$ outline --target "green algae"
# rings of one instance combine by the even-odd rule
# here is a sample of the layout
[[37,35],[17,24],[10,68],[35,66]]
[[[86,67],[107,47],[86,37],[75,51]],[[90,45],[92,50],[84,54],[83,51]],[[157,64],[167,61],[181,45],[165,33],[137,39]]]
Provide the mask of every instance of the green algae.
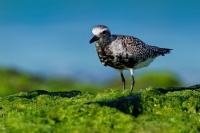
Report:
[[[39,132],[43,133],[50,132],[69,132],[82,133],[95,132],[100,133],[129,132],[134,133],[147,132],[151,133],[158,132],[200,132],[200,97],[199,86],[194,87],[178,88],[154,88],[150,87],[139,92],[131,94],[127,91],[122,92],[114,89],[109,89],[103,92],[100,92],[96,94],[86,93],[88,92],[82,93],[78,91],[64,92],[50,92],[39,90],[41,91],[24,92],[0,98],[0,132],[19,132],[30,133]],[[139,103],[140,107],[139,113],[136,118],[133,111]],[[137,96],[139,100],[133,99]],[[125,110],[121,109],[125,107]]]

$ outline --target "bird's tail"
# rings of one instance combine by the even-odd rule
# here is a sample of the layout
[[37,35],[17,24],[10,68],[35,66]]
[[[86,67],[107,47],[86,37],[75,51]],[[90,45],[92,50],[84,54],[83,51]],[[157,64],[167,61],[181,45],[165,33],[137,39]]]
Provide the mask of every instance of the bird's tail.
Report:
[[159,48],[158,51],[159,54],[163,56],[166,54],[170,53],[171,49],[172,50],[174,49],[163,48]]

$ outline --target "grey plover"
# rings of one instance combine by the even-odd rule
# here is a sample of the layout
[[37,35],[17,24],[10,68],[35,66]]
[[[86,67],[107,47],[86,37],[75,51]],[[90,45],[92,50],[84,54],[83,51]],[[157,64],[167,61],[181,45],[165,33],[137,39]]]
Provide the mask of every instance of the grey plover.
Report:
[[125,90],[125,79],[123,75],[123,70],[128,70],[130,73],[132,78],[131,89],[130,87],[130,92],[132,92],[135,83],[134,76],[134,69],[138,69],[143,67],[147,67],[156,57],[161,55],[163,56],[168,53],[170,53],[170,49],[171,51],[173,49],[164,48],[160,48],[155,46],[151,46],[144,43],[144,42],[137,38],[132,36],[120,35],[115,35],[111,34],[109,28],[103,25],[99,25],[97,26],[96,26],[92,29],[93,37],[89,42],[90,42],[90,44],[94,42],[96,43],[96,50],[98,54],[100,60],[103,65],[112,67],[116,69],[120,72],[121,77],[123,86],[123,90]]

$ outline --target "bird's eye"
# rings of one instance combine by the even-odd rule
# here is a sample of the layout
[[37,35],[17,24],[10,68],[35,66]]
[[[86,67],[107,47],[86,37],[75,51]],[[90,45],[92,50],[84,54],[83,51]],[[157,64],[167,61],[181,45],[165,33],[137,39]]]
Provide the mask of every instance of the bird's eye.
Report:
[[103,31],[102,34],[106,34],[106,31]]

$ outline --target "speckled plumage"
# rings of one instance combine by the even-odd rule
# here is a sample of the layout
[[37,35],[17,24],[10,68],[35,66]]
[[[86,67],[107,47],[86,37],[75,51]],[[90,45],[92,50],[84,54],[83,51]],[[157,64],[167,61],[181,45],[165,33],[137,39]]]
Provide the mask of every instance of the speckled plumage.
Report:
[[[133,71],[133,69],[136,69],[148,66],[156,57],[161,55],[163,56],[168,53],[169,53],[171,49],[164,48],[160,48],[155,46],[151,46],[144,43],[144,42],[137,38],[132,36],[118,35],[111,35],[110,31],[107,26],[100,25],[95,27],[94,27],[92,31],[94,35],[94,36],[90,41],[90,43],[94,42],[95,40],[96,44],[96,50],[98,54],[100,60],[103,65],[112,67],[119,70],[121,74],[122,80],[123,82],[123,77],[122,70],[127,69]],[[125,79],[124,81],[124,90],[125,88]],[[132,74],[132,78],[134,81],[134,78]],[[133,87],[131,90],[132,91]]]

